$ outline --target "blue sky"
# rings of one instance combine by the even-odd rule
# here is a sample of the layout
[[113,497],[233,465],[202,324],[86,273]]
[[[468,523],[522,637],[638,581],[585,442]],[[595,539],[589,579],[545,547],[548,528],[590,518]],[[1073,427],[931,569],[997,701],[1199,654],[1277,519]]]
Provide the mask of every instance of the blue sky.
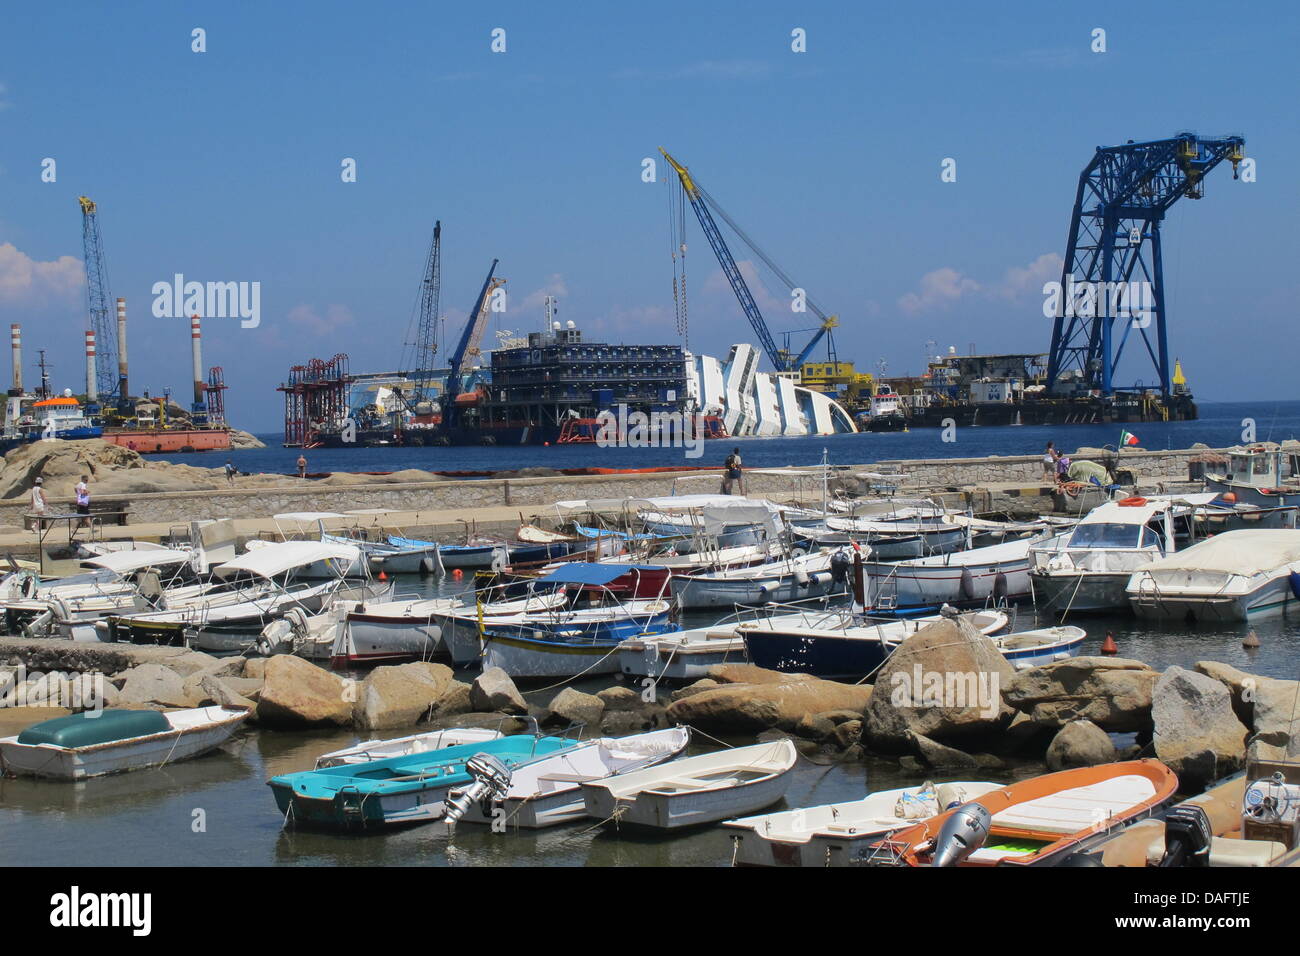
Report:
[[[920,370],[927,339],[966,350],[1047,350],[1051,326],[1042,316],[1041,282],[1058,277],[1077,177],[1097,145],[1195,132],[1244,135],[1259,181],[1236,183],[1225,165],[1209,179],[1205,200],[1179,202],[1164,229],[1172,346],[1202,400],[1293,398],[1297,241],[1296,8],[1291,4],[1180,3],[1175,16],[1153,4],[792,4],[365,4],[272,3],[29,4],[0,36],[0,323],[22,322],[29,359],[47,347],[58,384],[80,387],[85,310],[78,194],[99,202],[112,294],[129,299],[133,386],[187,393],[189,357],[185,320],[153,318],[151,286],[178,273],[202,281],[260,281],[262,322],[256,330],[214,318],[205,323],[206,362],[226,369],[231,417],[244,428],[277,429],[283,412],[276,386],[292,363],[345,350],[358,370],[398,366],[434,218],[443,220],[443,305],[455,334],[493,257],[510,283],[505,329],[536,330],[546,292],[594,339],[675,342],[665,185],[641,182],[641,160],[665,145],[822,306],[840,315],[839,353],[871,371],[882,357],[893,375]],[[691,348],[716,354],[752,336],[694,220],[688,222]],[[785,293],[774,283],[759,296],[774,332],[806,325],[779,308]],[[357,159],[357,183],[340,181],[342,158]],[[790,30],[807,30],[807,53],[790,51]],[[956,183],[939,181],[944,157],[958,160]],[[191,52],[192,28],[207,30],[207,53]],[[506,53],[490,52],[491,29],[506,29]],[[1089,50],[1094,27],[1107,30],[1104,55]],[[57,182],[40,181],[43,158],[57,160]]]

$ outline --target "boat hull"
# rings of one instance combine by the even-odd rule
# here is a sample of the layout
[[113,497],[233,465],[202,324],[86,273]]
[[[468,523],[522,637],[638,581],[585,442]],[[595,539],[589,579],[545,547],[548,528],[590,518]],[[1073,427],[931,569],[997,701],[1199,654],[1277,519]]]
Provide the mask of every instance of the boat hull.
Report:
[[1297,600],[1288,575],[1271,580],[1250,592],[1237,594],[1209,593],[1180,593],[1165,589],[1158,593],[1148,590],[1128,592],[1130,606],[1137,616],[1144,619],[1193,620],[1200,622],[1235,621],[1250,621],[1278,616],[1297,608]]
[[348,615],[343,627],[343,632],[330,655],[331,667],[375,666],[382,664],[396,664],[435,659],[440,656],[447,656],[442,646],[443,629],[432,615],[424,619],[402,616],[390,616],[354,612]]
[[672,830],[709,824],[765,809],[783,800],[792,778],[792,768],[751,781],[738,783],[721,790],[704,790],[675,793],[647,790],[630,797],[619,797],[602,787],[585,785],[582,789],[586,815],[619,827],[629,826],[661,830]]
[[802,584],[790,575],[742,580],[730,580],[700,577],[676,577],[671,580],[671,587],[680,607],[688,609],[733,609],[738,605],[754,606],[772,603],[789,603],[826,595],[843,588],[836,585],[829,570],[808,575],[806,583]]
[[910,607],[977,602],[993,598],[1017,600],[1029,597],[1031,593],[1029,582],[1029,560],[1027,556],[1013,560],[982,564],[939,566],[914,566],[869,563],[864,565],[864,571],[869,579],[869,593],[878,604],[882,595],[890,596],[895,607]]
[[897,645],[873,638],[847,638],[831,634],[820,636],[805,633],[789,634],[754,629],[743,632],[746,654],[750,663],[762,668],[787,673],[803,673],[826,679],[857,679],[876,670]]
[[227,450],[231,448],[230,433],[224,429],[139,429],[135,430],[105,430],[101,436],[106,441],[144,454]]
[[1126,589],[1132,571],[1116,572],[1058,573],[1049,574],[1030,572],[1030,581],[1035,604],[1040,611],[1056,613],[1096,613],[1129,610],[1129,601]]

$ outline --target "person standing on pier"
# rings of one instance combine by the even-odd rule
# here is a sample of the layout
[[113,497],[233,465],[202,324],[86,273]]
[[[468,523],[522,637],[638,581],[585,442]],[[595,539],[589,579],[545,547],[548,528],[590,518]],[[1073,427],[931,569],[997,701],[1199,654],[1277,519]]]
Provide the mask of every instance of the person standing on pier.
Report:
[[297,460],[298,477],[305,479],[306,476],[307,460],[303,454],[301,454]]
[[721,493],[729,495],[733,494],[732,488],[733,482],[738,483],[740,496],[745,496],[742,466],[742,461],[739,448],[733,448],[733,452],[724,460],[724,472]]
[[224,467],[226,476],[230,485],[233,486],[235,482],[235,477],[237,473],[237,470],[231,461],[228,459]]
[[1043,476],[1045,481],[1050,482],[1054,482],[1056,478],[1056,463],[1057,453],[1054,446],[1054,442],[1049,441],[1046,446],[1045,452],[1042,460]]
[[88,486],[89,475],[82,475],[81,479],[75,487],[76,513],[84,517],[79,519],[73,534],[82,528],[89,526],[90,518],[90,494]]

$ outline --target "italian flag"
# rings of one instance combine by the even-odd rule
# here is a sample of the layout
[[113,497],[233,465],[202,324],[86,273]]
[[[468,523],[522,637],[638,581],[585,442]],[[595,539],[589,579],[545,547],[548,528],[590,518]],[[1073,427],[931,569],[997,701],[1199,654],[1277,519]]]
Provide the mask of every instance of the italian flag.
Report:
[[1122,430],[1120,438],[1120,446],[1131,446],[1140,444],[1137,436],[1131,433],[1126,430]]

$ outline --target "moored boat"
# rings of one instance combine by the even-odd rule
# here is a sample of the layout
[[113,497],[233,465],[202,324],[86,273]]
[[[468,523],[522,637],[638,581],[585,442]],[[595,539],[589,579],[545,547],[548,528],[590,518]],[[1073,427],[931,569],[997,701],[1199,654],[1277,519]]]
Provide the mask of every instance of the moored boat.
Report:
[[367,763],[372,761],[435,751],[451,747],[476,744],[498,739],[503,735],[499,731],[485,728],[452,728],[393,738],[362,741],[351,746],[323,754],[317,758],[316,769],[336,766]]
[[616,826],[632,826],[668,830],[716,822],[769,807],[784,798],[798,754],[791,739],[729,749],[691,757],[602,780],[581,784],[587,815]]
[[250,716],[246,709],[210,706],[165,712],[150,710],[119,710],[87,711],[34,724],[15,736],[0,739],[0,764],[5,773],[63,780],[75,780],[159,766],[195,757],[221,746]]

